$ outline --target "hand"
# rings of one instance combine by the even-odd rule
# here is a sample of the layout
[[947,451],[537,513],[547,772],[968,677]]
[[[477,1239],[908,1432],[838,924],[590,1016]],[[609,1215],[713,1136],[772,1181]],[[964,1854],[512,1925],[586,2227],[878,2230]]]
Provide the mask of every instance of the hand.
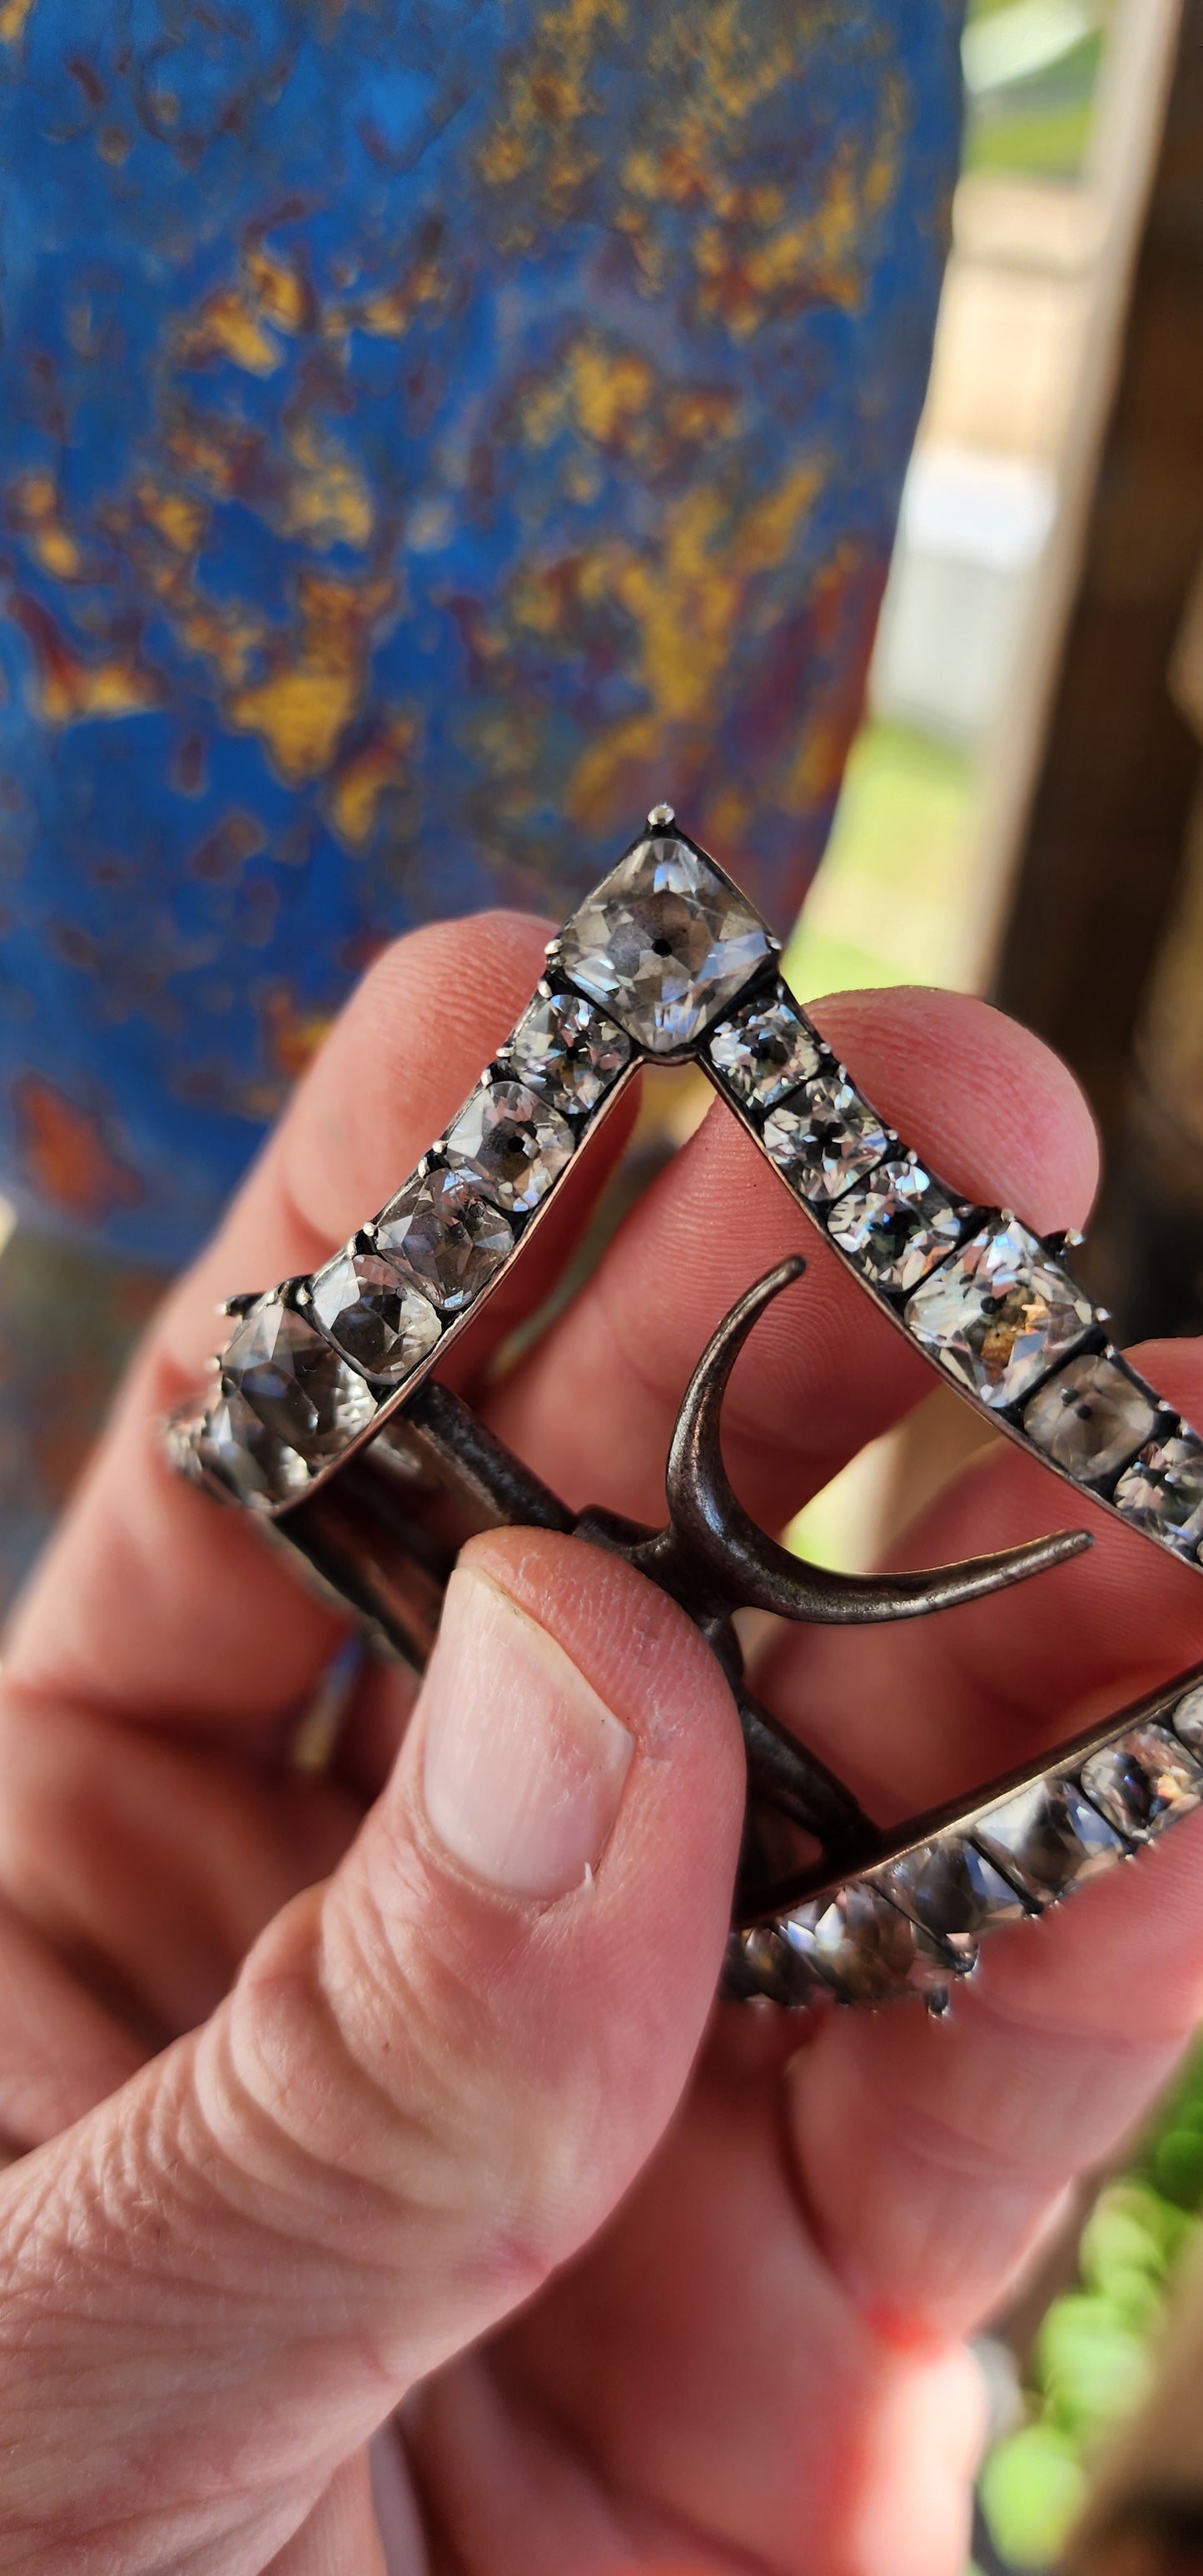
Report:
[[[626,1566],[574,1540],[512,1530],[468,1547],[417,1708],[393,1669],[369,1668],[327,1775],[304,1778],[287,1758],[296,1721],[341,1632],[244,1520],[173,1480],[158,1451],[158,1419],[200,1375],[220,1294],[315,1265],[407,1172],[513,1020],[540,972],[541,925],[504,917],[419,933],[384,956],[354,999],[210,1249],[169,1300],[7,1644],[0,1748],[0,2125],[14,2156],[0,2184],[0,2567],[64,2576],[378,2576],[384,2564],[364,2445],[402,2402],[412,2524],[390,2562],[410,2576],[605,2576],[667,2568],[797,2576],[960,2576],[980,2408],[963,2339],[997,2300],[1079,2168],[1101,2156],[1163,2079],[1199,2013],[1203,1981],[1203,1827],[1187,1823],[1148,1864],[1099,1881],[1049,1921],[996,1934],[945,2028],[914,2008],[801,2022],[712,2008],[741,1823],[743,1757],[726,1685],[683,1614]],[[566,1498],[657,1519],[667,1438],[684,1380],[718,1317],[752,1278],[801,1241],[812,1268],[761,1325],[732,1382],[726,1459],[744,1501],[771,1527],[929,1389],[930,1376],[825,1253],[722,1106],[644,1197],[562,1319],[488,1403],[501,1432]],[[1075,1503],[1097,1526],[1093,1554],[1010,1594],[895,1631],[782,1633],[756,1685],[882,1812],[905,1812],[997,1773],[1203,1652],[1203,1597],[1191,1574]],[[1085,1217],[1096,1175],[1090,1121],[1063,1068],[978,1002],[906,991],[821,1005],[818,1019],[883,1111],[964,1190],[1047,1229]],[[1056,1488],[1009,1450],[967,1471],[905,1542],[913,1564],[1006,1546],[1059,1522]],[[537,1300],[585,1211],[576,1180],[503,1294]],[[1181,1344],[1149,1356],[1150,1374],[1198,1420],[1203,1357]],[[471,1384],[507,1318],[490,1306],[461,1362]]]

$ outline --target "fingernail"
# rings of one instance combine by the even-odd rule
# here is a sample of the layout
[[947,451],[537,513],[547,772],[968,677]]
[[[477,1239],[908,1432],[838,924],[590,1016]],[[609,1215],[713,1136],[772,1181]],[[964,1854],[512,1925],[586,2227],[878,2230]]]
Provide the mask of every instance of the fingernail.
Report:
[[449,1584],[436,1648],[422,1689],[425,1730],[423,1789],[428,1822],[449,1853],[474,1875],[510,1893],[545,1899],[565,1894],[598,1867],[615,1822],[634,1740],[551,1636],[492,1582],[461,1566]]

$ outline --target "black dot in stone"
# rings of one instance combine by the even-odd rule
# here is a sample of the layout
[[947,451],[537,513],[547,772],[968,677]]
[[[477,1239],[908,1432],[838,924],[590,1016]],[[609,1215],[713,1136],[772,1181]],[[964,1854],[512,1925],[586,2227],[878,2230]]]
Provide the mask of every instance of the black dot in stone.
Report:
[[652,943],[652,950],[655,955],[664,958],[672,954],[672,943],[669,938],[662,936],[655,939]]

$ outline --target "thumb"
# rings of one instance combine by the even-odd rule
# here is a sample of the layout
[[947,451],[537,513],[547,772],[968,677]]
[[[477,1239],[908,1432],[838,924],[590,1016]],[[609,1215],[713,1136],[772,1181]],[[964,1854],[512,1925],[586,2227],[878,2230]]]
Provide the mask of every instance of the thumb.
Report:
[[452,1580],[437,1647],[394,1775],[335,1877],[293,1902],[259,1940],[219,2013],[65,2135],[11,2169],[0,2190],[0,2404],[23,2465],[0,2510],[0,2564],[93,2570],[98,2537],[121,2526],[123,2571],[260,2569],[301,2525],[338,2466],[422,2376],[525,2299],[596,2230],[654,2148],[683,2089],[715,1988],[742,1812],[743,1764],[730,1698],[715,1661],[680,1610],[619,1560],[555,1534],[507,1531],[473,1542]]

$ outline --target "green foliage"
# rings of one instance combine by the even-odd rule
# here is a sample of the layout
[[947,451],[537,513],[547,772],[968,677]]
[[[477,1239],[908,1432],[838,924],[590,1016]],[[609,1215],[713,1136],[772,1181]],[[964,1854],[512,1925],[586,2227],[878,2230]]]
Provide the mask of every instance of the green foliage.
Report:
[[1093,100],[1089,98],[1029,104],[1018,99],[1003,112],[976,111],[967,121],[963,167],[972,171],[1056,179],[1074,179],[1082,173],[1092,124]]
[[1198,2212],[1203,2206],[1203,2045],[1187,2061],[1144,2148],[1140,2169],[1163,2201],[1181,2211]]
[[[987,20],[1014,22],[1019,45],[997,49],[1000,78],[971,81],[967,110],[963,164],[968,169],[1050,178],[1075,178],[1083,171],[1089,142],[1109,8],[1067,6],[1067,0],[971,0],[966,19],[971,29]],[[967,70],[981,49],[970,35],[967,47]]]
[[784,968],[795,989],[804,995],[912,982],[956,986],[963,980],[958,949],[961,890],[974,819],[975,774],[969,756],[903,726],[872,720],[854,743],[824,864],[789,945]]
[[1195,2220],[1183,2209],[1172,2205],[1138,2173],[1111,2185],[1100,2197],[1086,2224],[1080,2245],[1080,2263],[1086,2285],[1136,2321],[1149,2316],[1147,2294],[1153,2287],[1159,2295],[1170,2269],[1195,2231]]
[[1154,2178],[1159,2188],[1171,2203],[1197,2204],[1203,2197],[1203,2125],[1196,2127],[1184,2122],[1180,2125],[1169,2126],[1155,2144],[1152,2157]]
[[1078,2450],[1069,2436],[1037,2421],[998,2443],[985,2462],[980,2483],[982,2506],[998,2550],[1018,2569],[1043,2569],[1054,2556],[1084,2497],[1086,2478]]
[[1053,2301],[1038,2334],[1029,2379],[1030,2420],[1021,2430],[998,2443],[985,2462],[980,2488],[983,2509],[1000,2554],[1018,2569],[1047,2567],[1057,2555],[1083,2498],[1091,2453],[1105,2431],[1137,2405],[1148,2377],[1150,2347],[1174,2268],[1199,2231],[1203,2189],[1203,2055],[1202,2049],[1192,2057],[1138,2153],[1133,2170],[1103,2190],[1083,2230],[1079,2251],[1079,2286]]
[[1140,2332],[1116,2315],[1107,2299],[1084,2293],[1057,2299],[1043,2323],[1038,2343],[1037,2377],[1043,2396],[1042,2420],[1086,2444],[1113,2421],[1134,2407],[1143,2388],[1145,2373],[1145,2341]]

